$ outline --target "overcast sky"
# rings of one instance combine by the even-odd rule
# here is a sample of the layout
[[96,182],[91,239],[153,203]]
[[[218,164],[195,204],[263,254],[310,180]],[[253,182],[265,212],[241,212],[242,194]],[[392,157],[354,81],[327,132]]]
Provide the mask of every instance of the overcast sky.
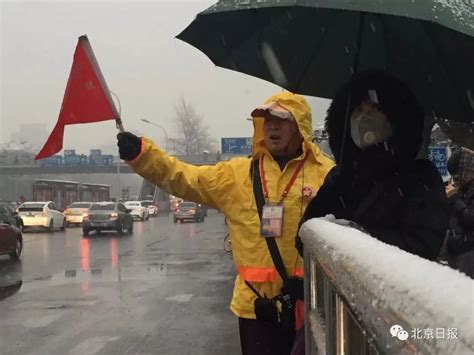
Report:
[[[214,138],[248,136],[252,134],[252,123],[245,120],[254,106],[260,104],[262,100],[280,89],[273,84],[239,73],[215,67],[205,55],[193,47],[174,38],[191,22],[197,13],[211,5],[216,1],[165,1],[157,0],[144,2],[120,1],[87,2],[79,1],[0,1],[1,61],[0,143],[5,143],[21,124],[34,123],[44,123],[49,133],[56,122],[72,62],[73,53],[80,35],[87,34],[108,85],[120,98],[124,125],[127,130],[139,131],[163,144],[163,133],[157,128],[139,121],[144,118],[162,125],[172,137],[174,108],[181,96],[204,117]],[[75,148],[80,152],[87,152],[89,148],[115,144],[116,129],[113,121],[66,127],[64,148]],[[314,98],[310,100],[313,111],[313,124],[323,119],[329,101]]]

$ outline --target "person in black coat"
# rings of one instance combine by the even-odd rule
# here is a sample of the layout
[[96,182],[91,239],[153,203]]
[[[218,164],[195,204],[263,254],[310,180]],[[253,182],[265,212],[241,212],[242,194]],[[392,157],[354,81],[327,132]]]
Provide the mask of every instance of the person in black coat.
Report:
[[[435,260],[439,253],[447,230],[448,218],[448,204],[443,182],[439,172],[429,160],[416,158],[421,145],[425,113],[410,89],[396,78],[384,72],[372,71],[357,74],[335,95],[324,123],[329,136],[329,144],[337,164],[327,176],[323,185],[307,208],[300,224],[311,218],[332,214],[337,219],[349,220],[372,236],[385,243],[396,246],[403,250],[430,260]],[[302,244],[298,237],[297,246],[301,253]]]
[[449,265],[474,278],[474,151],[465,148],[461,148],[452,155],[448,162],[448,169],[454,180],[457,192],[449,198],[450,215],[449,222],[449,228],[447,240],[447,248]]

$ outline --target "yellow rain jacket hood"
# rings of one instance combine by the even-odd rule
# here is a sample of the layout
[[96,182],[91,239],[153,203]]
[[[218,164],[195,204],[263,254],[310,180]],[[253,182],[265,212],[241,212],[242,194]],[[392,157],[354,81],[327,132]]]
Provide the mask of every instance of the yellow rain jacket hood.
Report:
[[295,247],[295,237],[297,233],[298,224],[307,205],[322,184],[326,175],[334,164],[311,140],[312,131],[311,110],[304,97],[286,92],[281,92],[266,99],[265,104],[275,102],[290,112],[297,123],[304,140],[302,147],[303,155],[289,161],[283,171],[265,147],[263,136],[264,117],[254,117],[253,158],[239,157],[210,166],[196,166],[184,163],[166,154],[146,138],[142,138],[141,152],[136,158],[128,163],[137,173],[166,191],[183,199],[198,202],[220,210],[225,214],[232,241],[233,257],[238,274],[236,280],[230,308],[236,316],[246,318],[255,318],[254,307],[255,293],[245,284],[246,280],[261,294],[271,298],[280,294],[282,281],[272,261],[266,242],[260,234],[260,222],[253,192],[252,177],[252,159],[259,159],[264,155],[264,169],[270,202],[277,202],[295,171],[298,164],[305,154],[308,154],[303,166],[289,192],[282,202],[284,207],[283,226],[283,236],[276,238],[277,244],[288,274],[302,276],[302,261]]
[[[281,107],[289,111],[297,122],[299,130],[304,139],[305,145],[308,149],[312,149],[312,134],[312,119],[311,110],[306,100],[303,96],[298,95],[288,92],[281,92],[270,97],[264,101],[264,106],[274,102],[278,104]],[[264,142],[263,126],[264,122],[264,117],[254,117],[253,156],[254,158],[258,158],[261,153],[266,150]],[[318,153],[319,155],[319,148],[317,147]]]

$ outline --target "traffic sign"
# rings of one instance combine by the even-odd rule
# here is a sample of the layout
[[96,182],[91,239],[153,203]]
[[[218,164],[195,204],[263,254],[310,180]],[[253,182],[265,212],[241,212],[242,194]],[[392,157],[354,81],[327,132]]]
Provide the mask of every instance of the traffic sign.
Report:
[[102,150],[100,149],[91,149],[90,152],[90,156],[101,156],[102,154]]
[[112,155],[99,155],[97,156],[91,156],[89,157],[89,161],[90,165],[103,166],[109,166],[113,165],[113,160],[114,160]]
[[74,156],[65,156],[64,159],[64,165],[69,166],[77,166],[81,165],[81,157],[77,155],[72,155]]
[[40,162],[40,166],[44,167],[57,166],[63,165],[62,164],[63,159],[61,155],[54,155],[47,158],[41,159]]
[[221,150],[222,154],[235,154],[250,155],[252,148],[252,137],[229,137],[227,138],[221,138]]
[[444,146],[430,146],[428,149],[428,158],[436,167],[443,178],[449,177],[449,174],[447,170],[448,151],[448,147]]

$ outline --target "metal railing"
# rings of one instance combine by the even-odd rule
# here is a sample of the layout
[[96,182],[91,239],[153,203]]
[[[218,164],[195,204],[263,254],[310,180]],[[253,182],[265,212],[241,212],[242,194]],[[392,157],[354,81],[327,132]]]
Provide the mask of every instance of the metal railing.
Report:
[[361,232],[320,219],[313,219],[303,224],[300,234],[304,244],[306,325],[305,332],[307,355],[334,354],[474,354],[473,307],[474,281],[466,276],[445,266],[423,259],[381,242]]

